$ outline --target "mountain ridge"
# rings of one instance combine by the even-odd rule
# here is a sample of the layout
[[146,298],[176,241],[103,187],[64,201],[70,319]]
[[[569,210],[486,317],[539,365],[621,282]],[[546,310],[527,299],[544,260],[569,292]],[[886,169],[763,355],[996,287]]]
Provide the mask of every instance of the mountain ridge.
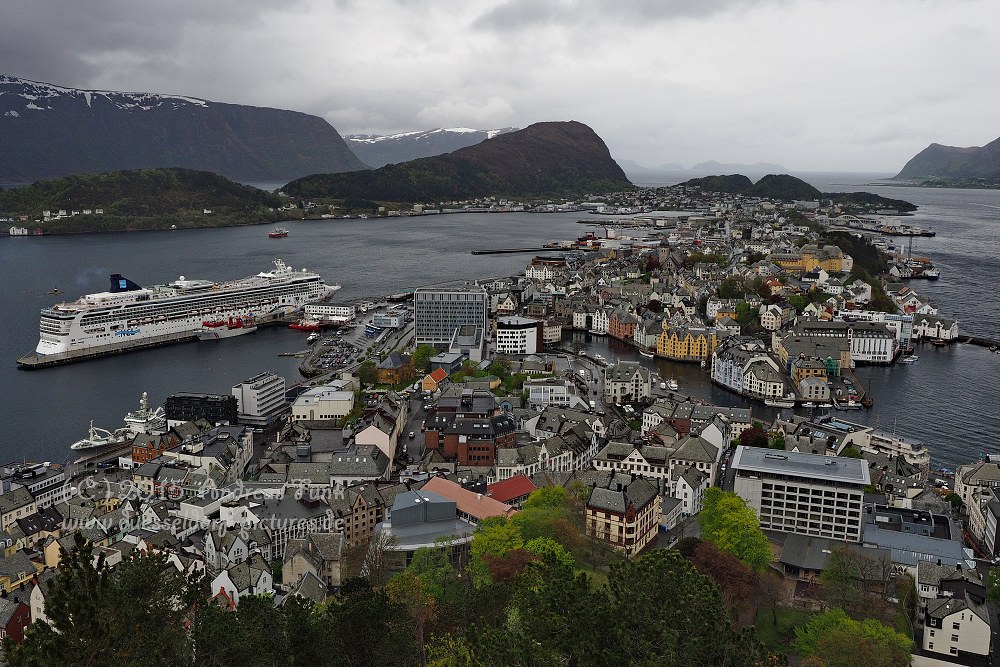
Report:
[[928,179],[933,180],[964,179],[974,179],[978,178],[993,179],[1000,178],[1000,137],[982,146],[958,147],[932,143],[909,160],[893,179],[900,180]]
[[484,196],[537,196],[613,190],[633,187],[620,167],[611,157],[607,146],[591,128],[576,121],[537,123],[516,132],[502,134],[478,144],[460,149],[448,154],[389,165],[371,171],[334,174],[316,174],[292,181],[282,189],[286,194],[302,197],[356,198],[367,200],[398,202],[431,202],[466,199]]
[[374,168],[452,152],[518,129],[509,127],[496,129],[482,130],[467,128],[438,128],[405,132],[386,135],[360,134],[345,134],[344,138],[348,145],[364,164]]
[[335,171],[366,168],[331,125],[322,118],[295,111],[216,102],[183,95],[78,89],[0,74],[0,166],[0,182],[23,183],[75,174],[159,167],[181,167],[218,173],[234,180],[281,181],[321,169]]

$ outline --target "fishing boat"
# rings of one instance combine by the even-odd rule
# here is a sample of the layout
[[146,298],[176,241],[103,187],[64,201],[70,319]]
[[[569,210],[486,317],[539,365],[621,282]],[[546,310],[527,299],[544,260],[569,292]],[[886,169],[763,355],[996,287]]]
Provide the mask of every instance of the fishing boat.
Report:
[[91,420],[87,437],[77,441],[69,447],[73,450],[84,450],[122,445],[130,441],[134,434],[129,429],[125,428],[118,429],[113,433],[106,430],[95,427]]
[[281,227],[276,227],[269,232],[268,235],[269,238],[283,238],[288,236],[290,232],[286,229]]
[[304,319],[290,324],[288,328],[304,331],[317,331],[322,328],[322,324],[317,320]]

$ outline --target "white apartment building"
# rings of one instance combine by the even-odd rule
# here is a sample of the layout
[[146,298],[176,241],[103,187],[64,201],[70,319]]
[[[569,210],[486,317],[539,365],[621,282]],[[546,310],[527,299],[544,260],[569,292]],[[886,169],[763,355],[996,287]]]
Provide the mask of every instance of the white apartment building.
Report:
[[736,474],[734,490],[757,513],[762,529],[805,534],[860,543],[862,534],[862,509],[864,490],[871,482],[868,464],[862,459],[857,459],[744,447],[739,446],[734,456],[732,466]]
[[496,323],[495,342],[496,352],[500,354],[512,354],[516,355],[535,354],[543,350],[543,323],[538,320],[516,316],[498,317]]
[[236,385],[232,389],[232,394],[236,397],[239,423],[264,426],[269,424],[286,410],[287,404],[285,397],[286,385],[284,378],[268,372],[263,372]]

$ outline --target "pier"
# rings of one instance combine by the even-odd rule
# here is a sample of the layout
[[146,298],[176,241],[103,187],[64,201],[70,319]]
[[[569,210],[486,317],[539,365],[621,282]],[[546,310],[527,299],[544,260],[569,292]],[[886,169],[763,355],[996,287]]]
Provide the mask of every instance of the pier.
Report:
[[989,348],[992,349],[1000,349],[1000,339],[976,336],[959,336],[957,340],[961,343],[966,343]]
[[471,255],[509,254],[536,252],[556,252],[570,250],[550,247],[529,247],[527,248],[488,249],[476,250],[472,250]]

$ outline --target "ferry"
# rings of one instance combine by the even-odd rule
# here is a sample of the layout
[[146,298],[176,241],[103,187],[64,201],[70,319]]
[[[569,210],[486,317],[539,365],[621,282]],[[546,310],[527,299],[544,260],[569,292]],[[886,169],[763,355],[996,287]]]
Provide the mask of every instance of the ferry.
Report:
[[213,321],[254,316],[259,320],[264,316],[300,309],[307,303],[324,298],[340,289],[340,285],[327,285],[319,275],[304,269],[295,271],[277,258],[270,270],[246,278],[225,282],[181,278],[168,284],[142,287],[119,274],[112,274],[110,290],[86,295],[72,302],[61,303],[42,309],[39,326],[40,339],[34,352],[18,359],[18,364],[26,368],[38,368],[178,341],[195,339],[209,312]]
[[79,451],[84,450],[122,445],[131,441],[133,434],[128,428],[117,429],[113,434],[107,430],[94,427],[93,422],[91,420],[88,436],[70,445],[70,449]]
[[276,227],[268,233],[268,238],[283,238],[288,236],[290,232],[286,229],[281,227]]

